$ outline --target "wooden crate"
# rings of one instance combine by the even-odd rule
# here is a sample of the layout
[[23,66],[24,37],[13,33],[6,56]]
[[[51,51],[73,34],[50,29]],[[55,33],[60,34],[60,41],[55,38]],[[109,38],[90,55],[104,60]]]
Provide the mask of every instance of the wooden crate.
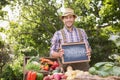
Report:
[[[25,79],[28,71],[24,69],[26,68],[25,67],[28,61],[31,57],[29,56],[24,56],[23,69],[23,80],[27,80]],[[49,59],[53,61],[58,61],[59,64],[62,68],[60,60],[57,58],[45,57],[41,57],[39,58],[44,58]],[[41,70],[39,72],[44,74],[44,76],[50,73],[48,72],[50,71],[45,71]]]

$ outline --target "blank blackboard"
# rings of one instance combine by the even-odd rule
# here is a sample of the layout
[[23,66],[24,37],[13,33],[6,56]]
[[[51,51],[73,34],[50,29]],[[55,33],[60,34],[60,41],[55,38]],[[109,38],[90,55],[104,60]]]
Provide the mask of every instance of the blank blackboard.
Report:
[[64,54],[62,58],[62,63],[64,64],[71,63],[84,62],[90,61],[89,57],[87,55],[87,48],[85,43],[66,43],[68,44],[63,44],[62,47],[63,51],[64,49]]

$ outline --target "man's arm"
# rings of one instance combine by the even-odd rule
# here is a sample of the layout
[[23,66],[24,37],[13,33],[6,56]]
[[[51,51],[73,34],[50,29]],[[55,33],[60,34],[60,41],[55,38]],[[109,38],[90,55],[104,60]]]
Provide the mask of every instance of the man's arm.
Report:
[[87,47],[87,52],[88,54],[86,55],[90,56],[92,51],[91,47],[88,41],[88,37],[84,29],[82,29],[83,36],[84,38],[84,42],[86,43]]
[[61,34],[57,31],[57,33],[56,31],[52,39],[51,40],[51,45],[50,52],[50,56],[53,57],[57,58],[62,56],[63,55],[63,51],[60,47],[61,43],[59,34],[60,35]]

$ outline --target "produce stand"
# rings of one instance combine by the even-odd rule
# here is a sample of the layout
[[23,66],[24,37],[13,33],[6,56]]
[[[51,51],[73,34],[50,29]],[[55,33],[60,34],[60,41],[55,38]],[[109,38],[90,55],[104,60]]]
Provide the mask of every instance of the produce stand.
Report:
[[[25,68],[28,61],[32,56],[24,56],[23,69],[23,80],[26,80],[26,77],[28,72]],[[52,61],[57,61],[59,63],[59,67],[63,68],[62,67],[60,60],[57,58],[45,57],[40,57],[39,59],[43,58],[48,59]],[[37,72],[42,73],[44,74],[44,76],[51,74],[51,72],[49,71],[41,70]],[[63,71],[62,70],[64,69],[62,69],[61,68],[61,72],[65,72]]]
[[[100,74],[91,74],[90,72],[92,71],[93,72],[96,67],[101,69],[99,70],[104,69],[101,71],[107,70],[102,66],[106,66],[106,63],[109,67],[111,66],[107,64],[109,64],[113,65],[113,63],[109,62],[105,62],[97,63],[92,67],[90,67],[92,68],[88,70],[90,71],[75,70],[74,71],[70,65],[69,69],[67,66],[67,70],[66,73],[63,69],[63,65],[65,64],[62,64],[60,59],[58,58],[45,57],[43,58],[48,59],[52,61],[58,61],[60,69],[61,69],[59,73],[57,74],[62,73],[62,76],[63,74],[65,78],[66,76],[66,79],[62,78],[57,80],[119,80],[120,80],[120,77],[118,76],[113,76],[115,75],[111,76],[113,75],[105,76],[100,76]],[[26,75],[27,77],[28,71],[26,70],[26,66],[29,61],[30,61],[31,57],[29,56],[24,56],[23,69],[23,80],[26,80]],[[39,70],[38,73],[43,73],[44,77],[45,79],[45,77],[49,77],[49,75],[52,76],[53,74],[51,70],[47,71],[43,70]],[[39,57],[40,61],[43,57]],[[112,67],[118,68],[119,69],[119,67],[113,66]],[[48,79],[51,80],[55,80],[57,79]],[[119,70],[117,71],[119,72]]]

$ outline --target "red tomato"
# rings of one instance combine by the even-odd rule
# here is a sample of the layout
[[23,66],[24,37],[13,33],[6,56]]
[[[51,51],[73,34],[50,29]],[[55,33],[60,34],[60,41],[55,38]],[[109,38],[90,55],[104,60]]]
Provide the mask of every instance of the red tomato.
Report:
[[49,66],[47,65],[45,65],[44,68],[44,70],[48,71],[49,70]]

